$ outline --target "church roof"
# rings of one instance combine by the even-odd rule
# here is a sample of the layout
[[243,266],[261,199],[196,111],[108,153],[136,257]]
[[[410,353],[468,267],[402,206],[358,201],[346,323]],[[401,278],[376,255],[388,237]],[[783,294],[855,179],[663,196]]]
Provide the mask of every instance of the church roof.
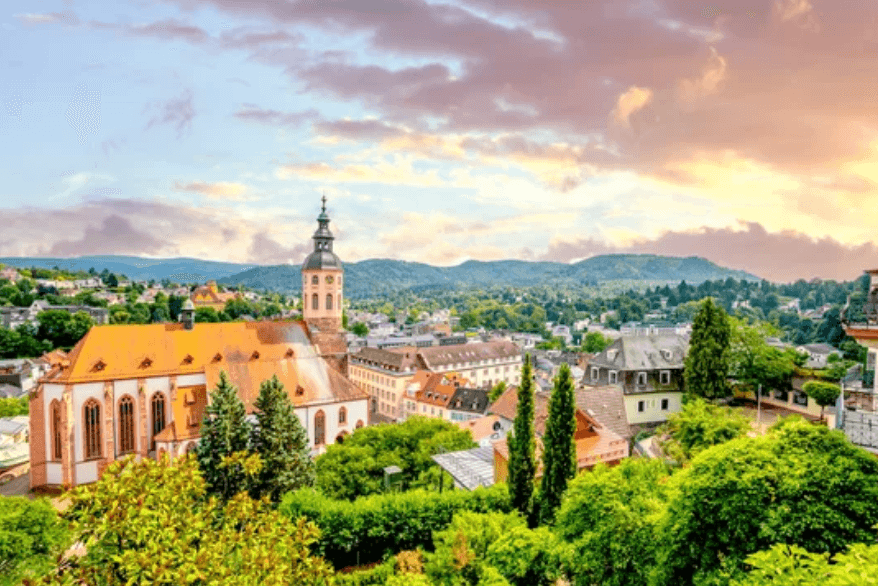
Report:
[[336,254],[329,250],[316,250],[307,256],[302,266],[302,270],[329,269],[343,270],[342,263]]

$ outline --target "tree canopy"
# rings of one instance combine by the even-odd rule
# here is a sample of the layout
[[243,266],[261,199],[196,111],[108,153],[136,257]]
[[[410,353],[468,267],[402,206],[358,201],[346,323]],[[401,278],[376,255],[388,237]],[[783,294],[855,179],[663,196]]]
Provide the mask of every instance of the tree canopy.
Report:
[[680,412],[670,414],[667,421],[659,430],[659,436],[666,436],[662,444],[662,448],[668,456],[680,464],[686,463],[703,450],[745,435],[752,429],[750,421],[741,410],[728,407],[721,407],[697,398],[685,402]]
[[575,476],[577,468],[576,449],[574,435],[576,428],[574,386],[569,364],[563,363],[555,380],[554,388],[549,400],[549,412],[543,441],[542,462],[543,472],[541,480],[539,513],[542,522],[549,524],[554,520],[555,513],[567,488],[569,481]]
[[686,357],[684,374],[687,393],[710,399],[722,398],[729,395],[728,377],[729,367],[729,350],[731,331],[727,315],[723,309],[715,305],[709,297],[702,302],[701,308],[693,323],[688,353]]
[[533,520],[534,504],[534,482],[536,471],[534,413],[534,384],[529,353],[525,357],[521,372],[521,382],[517,390],[517,405],[513,428],[507,438],[509,451],[508,474],[508,484],[513,507],[521,513],[525,518]]

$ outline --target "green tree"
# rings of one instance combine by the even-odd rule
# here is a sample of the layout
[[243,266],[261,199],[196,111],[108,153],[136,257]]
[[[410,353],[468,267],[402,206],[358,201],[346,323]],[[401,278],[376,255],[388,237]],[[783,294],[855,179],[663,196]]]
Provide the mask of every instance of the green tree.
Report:
[[196,449],[196,458],[208,491],[224,500],[228,500],[238,493],[248,489],[250,480],[241,463],[227,460],[236,453],[248,452],[251,426],[246,419],[246,409],[238,394],[238,389],[229,381],[226,372],[222,371],[216,387],[211,394],[211,400],[207,406],[201,428],[201,439]]
[[300,488],[313,486],[315,482],[315,466],[311,456],[307,433],[295,413],[288,395],[275,375],[271,380],[262,382],[260,392],[254,404],[257,422],[252,434],[251,449],[259,454],[263,466],[261,472],[254,480],[250,489],[251,495],[258,498],[266,494],[276,504],[286,492]]
[[821,421],[823,420],[825,407],[835,404],[841,392],[839,385],[822,381],[812,380],[804,383],[802,388],[806,395],[814,400],[817,404],[821,406]]
[[684,374],[687,393],[710,399],[724,398],[729,395],[728,377],[729,367],[730,327],[728,317],[723,309],[715,305],[709,297],[702,302],[702,306],[694,321],[688,353],[685,362]]
[[22,497],[0,497],[0,586],[10,586],[21,583],[22,579],[42,576],[53,568],[58,555],[72,542],[65,522],[59,517],[55,509],[48,500],[43,498],[32,500]]
[[859,586],[866,584],[875,583],[875,577],[878,573],[878,545],[858,543],[850,546],[847,551],[831,557],[826,553],[811,553],[804,549],[795,545],[775,544],[771,549],[753,554],[745,560],[751,568],[746,578],[739,581],[733,581],[733,586],[809,586],[815,584],[823,586]]
[[438,468],[431,456],[436,454],[466,449],[474,447],[471,433],[443,420],[414,416],[401,423],[376,425],[356,429],[343,443],[328,446],[326,452],[316,459],[317,486],[326,494],[338,499],[350,499],[385,491],[383,468],[393,465],[399,466],[402,471],[400,481],[402,490],[423,486],[432,486],[433,478],[429,472]]
[[566,555],[565,549],[561,548],[555,535],[546,526],[534,529],[518,526],[504,533],[489,546],[485,558],[488,565],[497,569],[502,576],[515,586],[554,586],[562,575],[562,560]]
[[852,543],[873,541],[878,512],[874,506],[878,493],[878,459],[850,443],[842,432],[810,424],[798,418],[787,418],[774,426],[766,435],[754,438],[742,437],[706,450],[671,478],[669,500],[658,529],[659,554],[655,568],[655,585],[726,584],[729,576],[740,577],[747,557],[776,543],[796,544],[810,551],[839,553]]
[[581,474],[572,481],[557,516],[555,528],[560,537],[571,545],[570,575],[575,586],[590,586],[594,584],[609,586],[646,586],[657,555],[656,542],[656,527],[667,498],[668,469],[660,460],[629,458],[612,468],[600,463],[589,472]]
[[366,337],[369,333],[369,328],[365,323],[361,322],[355,322],[351,328],[351,332],[357,336],[362,337]]
[[24,415],[28,415],[29,411],[29,397],[26,395],[18,398],[0,398],[0,417],[11,417]]
[[53,347],[71,348],[85,335],[94,324],[92,319],[86,312],[77,312],[72,314],[64,310],[47,310],[39,313],[37,317],[38,324],[37,337],[42,340],[48,340]]
[[214,308],[201,306],[196,308],[194,316],[194,321],[197,323],[217,323],[221,321],[219,313]]
[[569,364],[563,363],[555,380],[554,388],[549,400],[549,411],[543,443],[542,459],[543,469],[539,496],[540,500],[539,512],[543,523],[551,524],[570,480],[576,476],[576,450],[574,436],[576,429],[574,386]]
[[506,382],[501,380],[497,384],[493,386],[489,393],[488,398],[489,403],[493,403],[504,393],[507,388]]
[[791,380],[797,365],[801,358],[794,350],[790,349],[782,351],[767,344],[766,338],[778,334],[776,330],[766,323],[749,324],[733,317],[730,321],[732,328],[730,355],[730,374],[733,379],[755,394],[761,385],[763,393],[773,389],[785,390],[791,388]]
[[609,337],[604,336],[601,332],[587,332],[583,338],[582,349],[585,352],[593,354],[602,352],[608,346],[613,342]]
[[227,584],[231,585],[278,584],[329,585],[332,581],[331,569],[321,560],[312,556],[308,548],[320,537],[317,528],[303,519],[291,520],[271,508],[267,503],[253,500],[243,492],[226,502],[211,498],[194,461],[187,456],[171,464],[165,456],[160,463],[146,457],[138,462],[128,459],[112,463],[98,482],[80,487],[69,494],[72,504],[65,515],[73,524],[75,540],[86,545],[84,555],[68,557],[57,572],[42,579],[39,584],[100,584],[110,586],[130,584],[183,585]]
[[688,462],[703,450],[745,435],[752,429],[749,420],[740,409],[717,406],[696,398],[685,403],[681,411],[670,415],[667,421],[659,430],[659,435],[668,435],[662,443],[662,449],[679,464]]
[[512,431],[507,437],[509,451],[508,474],[508,484],[513,507],[532,522],[534,509],[534,481],[536,470],[535,454],[534,399],[533,379],[530,356],[526,354],[521,373],[521,381],[517,393],[517,408]]

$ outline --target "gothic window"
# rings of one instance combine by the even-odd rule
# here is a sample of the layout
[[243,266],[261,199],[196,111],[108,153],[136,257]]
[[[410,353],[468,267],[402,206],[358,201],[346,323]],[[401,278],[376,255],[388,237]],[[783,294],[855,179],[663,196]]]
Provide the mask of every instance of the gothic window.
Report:
[[119,452],[122,454],[133,452],[135,448],[135,429],[134,402],[132,398],[126,395],[119,402],[119,418],[118,422],[119,430]]
[[321,410],[316,413],[315,418],[315,445],[321,445],[325,443],[325,417],[324,412]]
[[57,400],[53,400],[50,406],[50,429],[52,440],[52,448],[51,459],[59,462],[62,458],[62,440],[61,417],[61,405]]
[[155,436],[164,429],[166,425],[165,410],[165,396],[161,393],[155,393],[152,398],[151,403],[152,426],[151,441],[151,449],[155,450]]
[[326,283],[328,284],[332,284],[334,280],[333,276],[331,275],[330,275],[326,277]]
[[319,283],[319,279],[317,275],[313,275],[315,276],[312,276],[312,285],[318,285]]
[[318,294],[314,293],[312,297],[312,309],[314,310],[318,310],[319,308],[319,298]]
[[88,400],[83,408],[84,452],[86,459],[91,459],[100,458],[102,453],[101,444],[101,408],[99,403],[95,399]]
[[359,429],[363,427],[364,425],[362,420],[358,420],[355,426],[355,429]]
[[333,306],[333,298],[331,294],[326,295],[326,309],[328,310],[332,310]]
[[338,418],[339,425],[340,424],[346,424],[346,409],[345,407],[341,407],[339,411]]

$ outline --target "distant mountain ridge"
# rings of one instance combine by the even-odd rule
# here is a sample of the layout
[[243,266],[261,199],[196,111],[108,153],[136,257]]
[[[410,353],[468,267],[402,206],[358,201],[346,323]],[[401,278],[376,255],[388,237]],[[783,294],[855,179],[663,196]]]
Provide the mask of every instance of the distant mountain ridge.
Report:
[[[422,263],[387,259],[373,259],[345,264],[345,292],[351,298],[362,298],[408,289],[508,286],[571,286],[594,285],[608,281],[664,281],[697,284],[704,281],[729,278],[751,280],[760,280],[748,272],[723,268],[701,257],[675,257],[641,254],[611,254],[598,256],[571,264],[543,261],[504,260],[500,261],[468,261],[454,267],[438,267]],[[296,293],[301,291],[300,265],[261,266],[186,258],[152,259],[129,256],[104,255],[69,258],[39,258],[17,257],[0,258],[0,263],[17,267],[61,268],[69,271],[107,270],[137,280],[170,280],[184,283],[214,280],[227,285],[238,285],[287,293]]]

